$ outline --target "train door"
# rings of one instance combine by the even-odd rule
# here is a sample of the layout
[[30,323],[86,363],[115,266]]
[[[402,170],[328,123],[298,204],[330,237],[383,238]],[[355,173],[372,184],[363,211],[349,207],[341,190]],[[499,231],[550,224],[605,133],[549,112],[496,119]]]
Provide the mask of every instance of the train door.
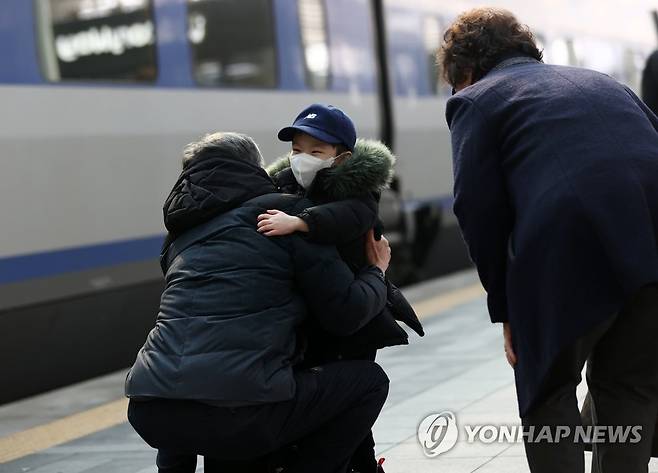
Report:
[[452,168],[449,135],[444,116],[449,90],[438,81],[436,63],[436,54],[440,41],[440,34],[444,26],[442,18],[437,12],[420,9],[399,1],[384,0],[385,28],[388,69],[390,80],[390,94],[392,131],[391,135],[398,161],[399,190],[403,203],[406,231],[405,239],[410,242],[412,252],[410,264],[416,269],[423,265],[427,255],[435,243],[441,221],[451,223]]
[[380,139],[377,63],[375,51],[375,35],[372,6],[370,0],[281,0],[277,3],[281,9],[285,7],[296,12],[296,24],[279,16],[280,21],[285,21],[288,32],[297,29],[296,35],[300,40],[298,56],[289,60],[296,62],[300,71],[294,81],[299,85],[300,93],[288,97],[290,103],[282,114],[282,119],[290,123],[295,115],[307,105],[313,102],[321,102],[333,104],[345,110],[355,122],[359,137]]
[[449,135],[444,116],[449,90],[438,82],[435,55],[440,42],[440,34],[443,28],[441,17],[437,13],[404,7],[398,2],[385,2],[390,74],[392,83],[392,95],[394,126],[394,139],[396,151],[400,158],[398,163],[405,203],[416,206],[429,203],[449,201],[452,190],[452,168],[450,154]]

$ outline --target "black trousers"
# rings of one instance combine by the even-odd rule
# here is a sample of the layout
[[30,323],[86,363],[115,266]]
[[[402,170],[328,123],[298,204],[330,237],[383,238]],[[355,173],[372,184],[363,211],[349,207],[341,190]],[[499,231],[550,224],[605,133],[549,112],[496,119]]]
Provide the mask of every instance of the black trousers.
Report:
[[[547,425],[555,435],[557,426],[568,426],[572,434],[581,424],[576,395],[576,387],[580,383],[582,370],[587,360],[587,382],[593,401],[592,409],[593,425],[626,428],[641,426],[641,441],[634,443],[630,442],[613,442],[609,439],[594,444],[592,471],[600,473],[646,473],[651,453],[652,440],[658,413],[658,286],[652,285],[644,288],[625,304],[621,311],[580,339],[557,358],[548,376],[541,397],[522,422],[527,431],[533,425],[535,433]],[[571,435],[558,442],[524,442],[531,473],[584,473],[584,444]]]
[[[339,360],[364,360],[375,361],[377,352],[377,348],[369,348],[362,351],[355,352],[353,345],[347,350],[347,354],[343,353],[342,346],[336,342],[336,338],[327,338],[325,332],[321,329],[314,329],[317,331],[311,331],[308,342],[308,348],[305,354],[305,358],[301,365],[303,367],[309,367],[322,365]],[[375,441],[371,430],[356,449],[349,463],[350,470],[360,473],[378,473],[378,463],[375,454]]]
[[140,436],[151,446],[159,450],[157,462],[160,473],[181,473],[194,471],[197,455],[204,455],[205,472],[218,471],[229,473],[229,467],[239,471],[261,471],[268,463],[270,455],[293,443],[300,447],[288,464],[287,472],[346,472],[351,456],[369,432],[379,414],[387,396],[389,380],[379,365],[370,361],[342,361],[295,372],[297,386],[294,398],[288,401],[254,406],[230,407],[217,407],[193,401],[160,399],[147,401],[130,401],[127,418]]
[[[375,447],[376,445],[373,434],[371,429],[356,449],[351,458],[349,464],[350,468],[355,471],[361,473],[377,473],[378,469],[378,463],[375,454]],[[376,350],[372,349],[360,355],[356,356],[350,359],[357,359],[375,361],[376,355]]]

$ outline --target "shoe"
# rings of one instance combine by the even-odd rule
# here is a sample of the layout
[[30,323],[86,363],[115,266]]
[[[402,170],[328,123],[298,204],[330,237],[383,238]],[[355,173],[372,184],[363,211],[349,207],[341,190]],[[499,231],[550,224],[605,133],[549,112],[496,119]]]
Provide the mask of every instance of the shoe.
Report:
[[[384,473],[384,471],[382,465],[385,460],[382,456],[377,462],[376,471],[378,473]],[[349,473],[363,473],[362,469],[358,467],[356,468],[351,468],[349,469]],[[367,471],[371,471],[371,468],[367,468],[366,472]]]

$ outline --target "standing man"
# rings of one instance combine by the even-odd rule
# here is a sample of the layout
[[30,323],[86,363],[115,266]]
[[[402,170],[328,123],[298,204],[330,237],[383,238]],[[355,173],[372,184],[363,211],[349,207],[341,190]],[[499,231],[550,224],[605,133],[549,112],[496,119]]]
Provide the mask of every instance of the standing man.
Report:
[[507,11],[482,7],[463,14],[446,31],[439,58],[444,76],[457,93],[447,103],[447,120],[452,136],[455,182],[455,213],[487,294],[491,321],[504,323],[504,344],[508,361],[514,366],[520,414],[528,433],[549,426],[554,440],[557,426],[569,426],[571,435],[556,443],[526,440],[526,451],[531,472],[583,473],[584,467],[583,444],[574,442],[575,427],[581,424],[575,393],[585,361],[589,359],[587,377],[594,404],[594,424],[609,426],[642,426],[640,442],[595,444],[594,462],[601,472],[646,472],[658,405],[658,165],[658,120],[631,90],[603,74],[583,69],[544,64],[532,33]]

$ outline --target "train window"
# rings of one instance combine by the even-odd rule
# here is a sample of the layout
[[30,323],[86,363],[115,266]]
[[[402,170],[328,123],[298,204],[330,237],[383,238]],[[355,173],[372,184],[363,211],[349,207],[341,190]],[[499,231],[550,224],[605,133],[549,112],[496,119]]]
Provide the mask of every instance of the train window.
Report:
[[329,88],[330,74],[330,59],[325,7],[324,0],[298,0],[298,6],[301,36],[303,51],[307,85],[313,90],[325,90]]
[[423,37],[425,56],[427,59],[427,68],[429,89],[429,93],[433,95],[450,96],[451,89],[440,76],[441,72],[438,62],[438,52],[443,39],[442,36],[443,32],[447,26],[445,26],[445,19],[434,16],[428,16],[424,18],[423,33]]
[[625,48],[623,57],[624,71],[624,75],[623,82],[636,92],[641,89],[641,81],[643,69],[645,65],[645,58],[642,53],[630,48]]
[[438,18],[434,16],[429,16],[424,19],[424,27],[423,32],[424,38],[425,54],[427,58],[428,70],[428,76],[431,94],[438,94],[440,91],[440,86],[439,69],[437,61],[437,55],[441,41],[441,25]]
[[188,9],[189,37],[193,59],[193,74],[197,83],[204,86],[272,88],[276,86],[276,58],[272,6],[270,0],[188,0]]
[[37,0],[37,6],[42,68],[49,81],[80,80],[134,82],[152,82],[157,76],[155,41],[155,31],[152,7],[152,0]]
[[553,64],[562,65],[581,66],[579,55],[580,50],[571,38],[555,38],[550,44],[550,48],[547,49],[549,53],[546,59],[546,61]]
[[594,38],[585,38],[579,46],[588,53],[582,55],[581,66],[604,73],[618,80],[623,80],[623,56],[622,51],[619,46],[611,42]]

